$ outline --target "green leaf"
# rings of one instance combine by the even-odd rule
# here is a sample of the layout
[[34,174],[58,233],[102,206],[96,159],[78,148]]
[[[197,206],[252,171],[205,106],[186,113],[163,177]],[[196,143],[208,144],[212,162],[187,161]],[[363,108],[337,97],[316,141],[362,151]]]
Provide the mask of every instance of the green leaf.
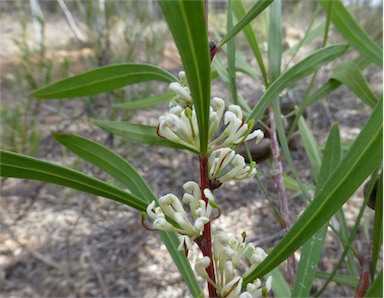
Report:
[[340,137],[339,126],[336,122],[331,128],[324,151],[323,158],[322,156],[321,162],[318,181],[316,186],[317,192],[321,189],[330,175],[332,174],[336,167],[340,163],[341,155],[341,144]]
[[280,75],[277,80],[273,82],[253,109],[247,120],[254,119],[256,122],[260,119],[268,105],[271,103],[272,99],[276,97],[283,89],[293,84],[299,80],[316,71],[322,66],[330,62],[344,54],[349,47],[345,45],[333,45],[316,51]]
[[210,59],[207,29],[205,23],[204,1],[186,1],[178,0],[172,1],[164,0],[160,0],[159,3],[177,47],[185,70],[189,86],[194,103],[199,130],[200,144],[200,155],[207,156],[208,146],[209,110],[210,106]]
[[324,32],[325,26],[325,22],[322,22],[319,26],[314,29],[306,34],[299,42],[282,53],[285,55],[291,54],[296,52],[303,46],[308,44],[314,40],[321,34]]
[[[217,47],[221,47],[222,46],[231,39],[242,30],[246,26],[257,16],[274,1],[272,0],[258,0],[250,9],[241,19],[232,29],[231,31],[227,32],[227,33],[217,45]],[[236,2],[238,1],[234,1],[234,5]]]
[[311,166],[312,172],[315,182],[318,182],[318,175],[319,177],[322,155],[318,145],[311,130],[308,126],[304,118],[300,117],[298,124],[301,138],[303,145],[309,160]]
[[156,66],[145,64],[121,64],[117,65],[110,65],[94,69],[65,79],[58,81],[36,90],[31,93],[32,96],[47,99],[59,99],[93,95],[105,92],[124,87],[125,86],[148,81],[160,81],[168,83],[177,81],[177,78],[170,73]]
[[144,200],[118,188],[102,181],[71,169],[51,163],[27,156],[22,155],[7,151],[0,151],[1,176],[43,181],[68,187],[123,203],[140,211],[146,211],[147,204]]
[[160,137],[157,134],[157,127],[133,123],[114,121],[109,121],[97,120],[93,119],[92,122],[96,125],[101,128],[125,139],[130,141],[134,141],[148,144],[152,145],[168,147],[184,149],[194,152],[191,148],[182,145],[168,140]]
[[340,164],[330,176],[307,208],[288,232],[278,243],[266,259],[250,274],[244,280],[244,285],[257,278],[266,274],[287,258],[324,225],[332,216],[350,197],[376,167],[381,164],[382,158],[382,99],[381,99],[362,130]]
[[349,61],[345,61],[337,65],[333,71],[332,78],[337,80],[344,84],[357,96],[365,103],[372,108],[375,106],[378,100],[375,95],[371,90],[361,72],[359,67],[353,62]]
[[[266,69],[264,64],[261,52],[253,30],[250,24],[247,24],[242,30],[258,63],[265,84],[266,86],[268,81]],[[239,0],[233,2],[233,11],[237,19],[239,20],[244,17],[246,13],[244,7],[243,2]],[[250,9],[249,13],[252,11]]]
[[[326,13],[330,13],[331,20],[335,26],[347,41],[357,50],[364,56],[372,62],[381,67],[383,66],[383,51],[379,47],[361,28],[345,7],[343,3],[339,0],[330,1],[326,0],[319,0],[324,9]],[[329,8],[330,4],[332,7],[331,11]]]
[[100,169],[112,176],[130,190],[132,194],[142,198],[149,203],[156,199],[156,197],[149,186],[133,167],[129,164],[127,160],[118,155],[106,147],[93,141],[77,135],[52,133],[55,139],[81,158],[91,163]]
[[[282,13],[281,0],[275,0],[270,6],[269,30],[268,43],[268,49],[269,71],[269,79],[271,83],[275,81],[279,76],[281,69],[282,47],[282,24],[281,15]],[[274,103],[278,104],[278,100]]]
[[[301,253],[300,261],[298,265],[297,272],[293,288],[291,297],[309,297],[310,291],[311,291],[317,267],[321,254],[328,227],[326,223],[322,228],[313,235],[303,246]],[[324,152],[324,155],[321,161],[316,158],[312,161],[320,163],[316,165],[312,165],[312,168],[319,169],[317,187],[316,185],[317,192],[321,189],[328,177],[339,163],[341,153],[340,138],[338,126],[337,124],[332,126],[328,138]],[[317,155],[321,158],[321,153],[317,151]],[[313,150],[318,151],[317,147]]]
[[[307,107],[314,104],[315,103],[338,88],[338,87],[342,85],[339,81],[334,80],[330,79],[322,86],[311,95],[304,100],[300,106],[300,110],[302,111]],[[358,58],[353,61],[358,65],[361,70],[368,66],[369,65],[369,61],[363,57]]]
[[[351,288],[357,288],[359,282],[358,278],[351,276],[337,274],[333,276],[332,281],[336,283],[341,285],[345,285]],[[326,280],[327,280],[330,278],[330,274],[329,273],[321,272],[316,272],[316,277],[319,278]],[[317,297],[319,296],[314,296]]]
[[117,108],[132,109],[138,109],[155,106],[163,103],[168,102],[174,97],[175,93],[171,91],[167,92],[157,95],[143,99],[126,102],[123,103],[113,104],[113,107]]
[[365,295],[366,298],[368,298],[373,297],[371,298],[383,297],[383,270],[381,270],[372,283],[367,292]]
[[279,297],[284,298],[289,297],[291,292],[290,288],[288,284],[280,270],[277,268],[273,269],[269,275],[267,276],[271,275],[273,280],[272,285],[272,289],[274,296],[274,297],[279,298]]

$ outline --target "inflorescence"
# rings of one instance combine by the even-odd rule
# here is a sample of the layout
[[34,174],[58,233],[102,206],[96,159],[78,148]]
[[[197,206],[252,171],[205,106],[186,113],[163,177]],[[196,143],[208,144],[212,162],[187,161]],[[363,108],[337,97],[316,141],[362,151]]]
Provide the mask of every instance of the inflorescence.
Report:
[[[241,180],[253,177],[256,173],[256,163],[246,164],[244,157],[236,153],[232,148],[252,139],[258,143],[264,136],[261,130],[253,130],[254,124],[253,120],[245,122],[241,108],[236,105],[230,105],[225,112],[225,103],[223,99],[214,96],[210,110],[209,122],[208,165],[208,174],[210,182],[216,186],[230,180]],[[215,282],[210,278],[206,270],[210,264],[210,258],[205,256],[196,260],[195,272],[215,287],[217,295],[221,297],[235,297],[246,298],[266,296],[271,287],[272,277],[268,277],[265,286],[261,288],[261,282],[258,278],[252,283],[247,284],[244,292],[241,292],[243,279],[257,267],[267,256],[263,249],[234,239],[222,234],[216,234],[213,241],[213,259],[215,271]],[[207,188],[202,191],[196,182],[190,181],[183,185],[185,192],[182,199],[183,204],[189,205],[190,214],[185,210],[179,198],[173,194],[168,194],[159,198],[157,207],[155,201],[148,205],[146,212],[143,216],[143,223],[146,228],[153,230],[170,231],[178,233],[180,242],[178,250],[184,251],[187,255],[193,244],[203,233],[205,224],[220,216],[220,209],[216,203],[211,190]],[[196,152],[200,150],[199,132],[196,115],[185,72],[179,72],[180,82],[171,83],[169,88],[177,94],[170,103],[170,112],[159,118],[158,136],[182,145]],[[242,258],[247,259],[251,265],[241,276],[235,274],[237,266]],[[146,215],[151,219],[153,228],[147,227],[144,223]],[[217,133],[222,123],[225,127],[222,133]],[[213,209],[217,209],[216,215],[212,217]],[[206,200],[202,198],[203,194]]]

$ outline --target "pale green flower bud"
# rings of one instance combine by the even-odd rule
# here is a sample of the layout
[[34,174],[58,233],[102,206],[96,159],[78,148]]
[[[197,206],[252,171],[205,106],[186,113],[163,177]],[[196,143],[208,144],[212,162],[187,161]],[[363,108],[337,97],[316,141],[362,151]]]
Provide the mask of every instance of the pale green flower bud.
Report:
[[188,85],[186,74],[184,71],[180,71],[178,74],[181,84],[185,86]]
[[169,85],[170,89],[176,93],[179,99],[181,99],[188,103],[192,103],[192,98],[190,95],[189,90],[187,87],[183,87],[180,83],[176,82],[174,82]]
[[205,256],[205,257],[197,259],[196,261],[195,270],[199,276],[200,276],[204,279],[208,279],[209,277],[207,272],[206,269],[210,264],[210,260],[209,257]]
[[175,227],[174,227],[164,218],[157,218],[153,223],[153,227],[160,230],[165,231],[175,231]]

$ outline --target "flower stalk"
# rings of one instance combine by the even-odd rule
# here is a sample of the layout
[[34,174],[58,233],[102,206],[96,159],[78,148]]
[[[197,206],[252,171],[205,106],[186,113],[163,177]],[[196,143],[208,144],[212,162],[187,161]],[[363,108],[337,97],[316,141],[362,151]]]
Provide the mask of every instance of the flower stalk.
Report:
[[[209,221],[204,227],[204,232],[200,239],[196,239],[195,242],[197,243],[203,254],[205,256],[209,258],[210,262],[206,270],[207,273],[210,280],[215,283],[215,270],[213,264],[214,264],[213,259],[212,252],[211,225]],[[202,195],[203,200],[208,204],[208,200],[205,195],[203,190],[209,187],[208,164],[208,156],[200,156],[200,184]],[[212,284],[212,283],[208,282],[208,287],[209,297],[213,297],[217,296],[216,294],[216,290]]]

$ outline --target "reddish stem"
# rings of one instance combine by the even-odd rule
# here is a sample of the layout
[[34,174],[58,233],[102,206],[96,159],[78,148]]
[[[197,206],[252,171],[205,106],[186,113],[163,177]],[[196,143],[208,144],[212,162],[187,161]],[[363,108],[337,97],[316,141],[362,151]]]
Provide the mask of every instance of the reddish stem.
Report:
[[[273,111],[273,107],[270,105],[268,114],[270,123],[270,130],[271,148],[273,156],[275,167],[274,178],[276,185],[279,199],[280,211],[282,218],[281,227],[283,228],[284,234],[291,227],[288,212],[288,201],[283,181],[283,171],[282,164],[280,156],[280,150],[277,135],[276,128],[276,124]],[[295,278],[296,272],[296,262],[293,254],[288,260],[288,269],[291,280],[293,282]]]
[[359,283],[355,296],[357,298],[363,298],[365,295],[369,287],[371,281],[370,280],[370,271],[371,257],[370,252],[371,246],[369,246],[368,253],[366,256],[362,256],[359,260],[362,268],[360,276]]
[[[210,257],[210,264],[206,270],[210,278],[215,282],[215,277],[214,264],[212,254],[212,249],[211,228],[209,221],[204,227],[204,231],[201,237],[195,240],[202,252],[204,256]],[[200,156],[200,184],[202,195],[202,197],[207,204],[208,200],[204,194],[204,189],[209,188],[208,165],[208,160],[207,156]],[[209,297],[216,297],[216,291],[213,285],[208,282],[208,287]]]

